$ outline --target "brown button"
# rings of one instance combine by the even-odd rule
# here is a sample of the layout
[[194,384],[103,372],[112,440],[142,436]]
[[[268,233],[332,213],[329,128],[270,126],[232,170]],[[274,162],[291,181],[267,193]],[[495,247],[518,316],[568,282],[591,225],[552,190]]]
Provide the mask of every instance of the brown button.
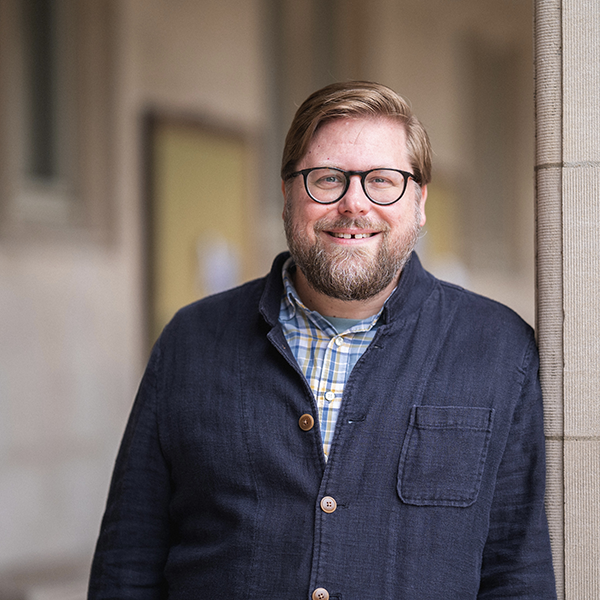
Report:
[[299,422],[299,424],[300,428],[304,431],[308,431],[312,429],[314,425],[314,418],[309,414],[304,414],[300,417]]
[[326,513],[332,513],[336,510],[337,506],[336,500],[330,496],[326,496],[322,498],[320,503],[321,509]]
[[313,591],[312,596],[312,600],[329,600],[329,594],[327,590],[323,588],[318,588]]

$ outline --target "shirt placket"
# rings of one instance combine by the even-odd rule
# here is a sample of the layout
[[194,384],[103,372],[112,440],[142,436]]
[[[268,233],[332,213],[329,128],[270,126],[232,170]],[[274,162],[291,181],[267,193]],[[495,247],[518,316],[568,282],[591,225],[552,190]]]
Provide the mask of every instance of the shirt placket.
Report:
[[317,387],[317,403],[319,411],[319,417],[323,434],[323,448],[325,456],[329,454],[338,414],[341,406],[348,358],[348,345],[344,335],[338,334],[328,340],[325,350]]

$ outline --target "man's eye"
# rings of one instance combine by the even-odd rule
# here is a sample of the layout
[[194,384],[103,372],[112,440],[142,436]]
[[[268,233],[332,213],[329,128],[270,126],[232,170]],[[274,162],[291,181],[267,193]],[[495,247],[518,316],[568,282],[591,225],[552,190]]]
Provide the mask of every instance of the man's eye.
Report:
[[368,179],[367,183],[374,186],[381,187],[391,186],[395,184],[388,178],[383,177],[379,176],[375,176]]
[[321,187],[331,187],[336,186],[343,185],[343,176],[335,174],[327,174],[329,175],[324,175],[315,180],[315,185]]
[[368,186],[380,189],[400,186],[402,182],[402,177],[398,174],[392,171],[387,172],[379,171],[370,174],[367,178],[366,182]]

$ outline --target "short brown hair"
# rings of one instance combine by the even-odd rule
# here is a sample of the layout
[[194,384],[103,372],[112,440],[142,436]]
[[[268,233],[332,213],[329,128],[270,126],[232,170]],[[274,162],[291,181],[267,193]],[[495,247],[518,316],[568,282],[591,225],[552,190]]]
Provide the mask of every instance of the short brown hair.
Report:
[[283,180],[287,179],[306,152],[309,144],[319,127],[325,122],[340,118],[365,117],[387,117],[395,119],[404,124],[407,140],[407,147],[411,164],[417,183],[425,186],[431,179],[431,149],[428,136],[423,126],[413,114],[407,101],[387,86],[367,81],[351,81],[331,84],[315,92],[306,99],[296,112],[286,138],[283,152],[281,174]]

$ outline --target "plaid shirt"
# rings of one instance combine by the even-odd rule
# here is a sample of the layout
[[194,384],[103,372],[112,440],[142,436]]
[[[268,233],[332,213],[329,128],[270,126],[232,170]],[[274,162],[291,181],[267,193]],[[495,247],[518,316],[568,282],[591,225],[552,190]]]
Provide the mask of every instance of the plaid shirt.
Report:
[[318,418],[322,437],[324,454],[327,459],[333,437],[336,421],[340,410],[345,384],[354,366],[375,336],[377,322],[381,312],[358,322],[345,331],[338,333],[329,321],[317,312],[309,310],[298,297],[289,272],[293,263],[291,257],[284,265],[282,273],[285,291],[281,301],[279,319],[286,339],[315,397],[318,409]]

